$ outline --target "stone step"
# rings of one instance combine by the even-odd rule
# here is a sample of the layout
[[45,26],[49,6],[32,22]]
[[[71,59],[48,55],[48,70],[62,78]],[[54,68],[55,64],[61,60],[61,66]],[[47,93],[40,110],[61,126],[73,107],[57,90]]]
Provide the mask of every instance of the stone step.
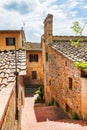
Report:
[[68,123],[61,122],[63,123],[60,122],[48,121],[45,122],[37,123],[36,123],[32,125],[33,124],[29,124],[30,126],[29,125],[30,129],[31,130],[46,130],[44,129],[49,130],[87,130],[87,126],[82,126],[78,124]]
[[25,94],[34,94],[34,92],[39,88],[25,88]]

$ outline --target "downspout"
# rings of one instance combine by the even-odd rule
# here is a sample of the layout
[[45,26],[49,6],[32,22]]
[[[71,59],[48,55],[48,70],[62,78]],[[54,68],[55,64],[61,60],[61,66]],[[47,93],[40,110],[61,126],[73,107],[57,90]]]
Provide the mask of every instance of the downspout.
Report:
[[14,50],[15,54],[15,72],[14,73],[16,77],[16,84],[15,88],[16,96],[16,110],[15,119],[18,120],[19,116],[18,103],[18,80],[17,82],[18,78],[17,65],[17,58],[16,45],[16,39],[15,41],[15,52]]

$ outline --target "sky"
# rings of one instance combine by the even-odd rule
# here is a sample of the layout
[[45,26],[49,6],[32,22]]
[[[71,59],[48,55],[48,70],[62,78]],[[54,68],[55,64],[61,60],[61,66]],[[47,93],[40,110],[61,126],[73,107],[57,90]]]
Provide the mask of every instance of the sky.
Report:
[[[43,35],[44,31],[44,24],[43,24],[45,17],[46,19],[47,14],[53,14],[53,35],[61,35],[63,36],[75,35],[75,34],[71,28],[71,25],[72,27],[74,21],[79,21],[80,25],[83,26],[84,26],[84,24],[87,20],[87,0],[0,0],[0,30],[12,30],[21,29],[21,27],[23,27],[25,32],[26,38],[27,41],[36,42],[40,42],[41,40],[41,35]],[[83,32],[83,35],[87,35],[87,26],[86,26]]]

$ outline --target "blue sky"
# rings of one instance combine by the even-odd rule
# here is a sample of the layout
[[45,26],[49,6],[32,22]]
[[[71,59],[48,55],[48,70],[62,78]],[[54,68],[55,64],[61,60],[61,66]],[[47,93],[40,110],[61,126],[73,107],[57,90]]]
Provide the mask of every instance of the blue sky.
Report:
[[[11,29],[21,29],[22,26],[24,26],[25,34],[26,32],[26,37],[27,41],[36,42],[40,42],[41,38],[41,36],[43,33],[43,22],[48,13],[53,14],[53,34],[56,35],[75,35],[75,33],[71,30],[72,22],[77,21],[79,21],[82,27],[87,20],[87,0],[49,0],[1,0],[0,3],[0,28],[1,30]],[[85,27],[83,34],[83,35],[87,35],[87,27]]]

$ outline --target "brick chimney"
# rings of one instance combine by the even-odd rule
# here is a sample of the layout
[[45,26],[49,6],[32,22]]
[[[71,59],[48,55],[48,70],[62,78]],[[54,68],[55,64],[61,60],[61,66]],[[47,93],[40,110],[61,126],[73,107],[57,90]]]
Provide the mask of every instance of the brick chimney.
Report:
[[52,41],[53,29],[53,15],[52,14],[48,14],[45,20],[44,21],[44,37],[47,43],[51,42]]

